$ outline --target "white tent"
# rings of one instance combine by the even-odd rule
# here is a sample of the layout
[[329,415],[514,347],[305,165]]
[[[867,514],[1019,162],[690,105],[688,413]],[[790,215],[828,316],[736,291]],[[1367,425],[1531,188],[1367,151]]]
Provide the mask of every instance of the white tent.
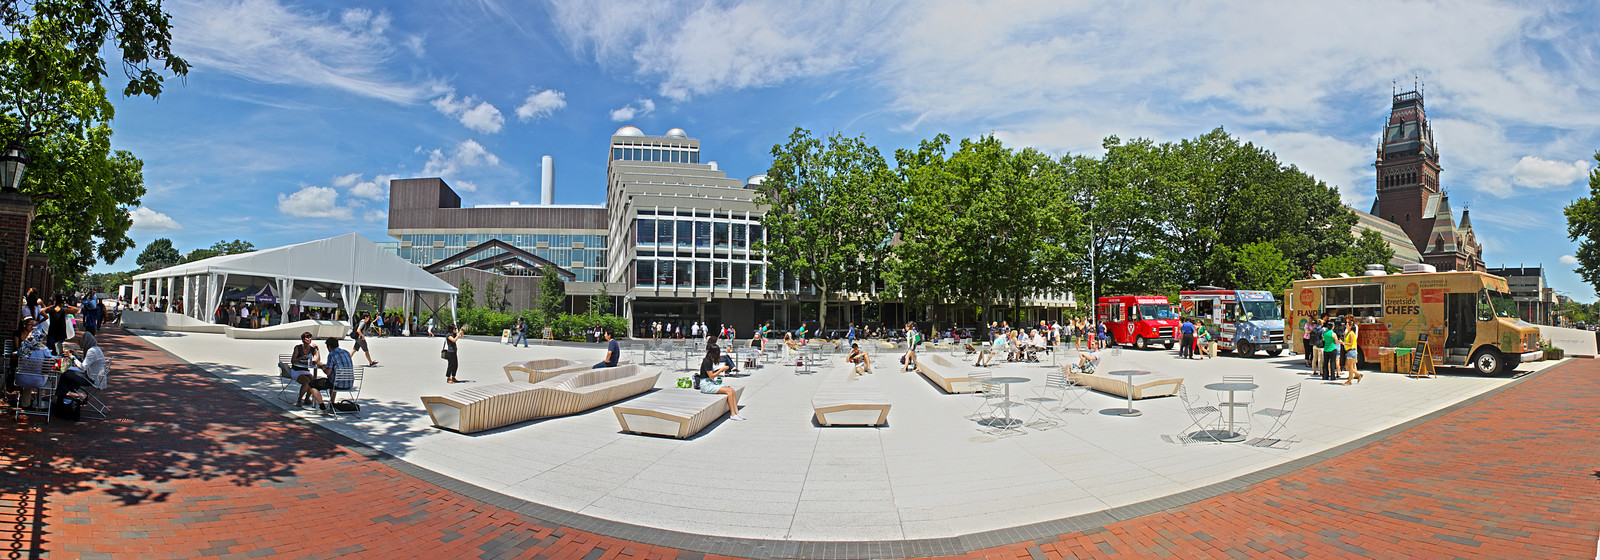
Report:
[[[364,290],[402,291],[405,296],[405,312],[409,317],[413,301],[423,293],[447,295],[453,317],[458,289],[355,233],[334,237],[246,253],[213,257],[134,276],[136,297],[142,302],[165,298],[171,301],[182,301],[185,313],[204,322],[218,305],[230,275],[270,279],[275,285],[274,293],[290,295],[297,281],[340,286],[340,295],[348,317],[356,316],[355,305]],[[289,297],[279,297],[279,305],[284,316],[288,315]]]
[[297,298],[290,302],[304,307],[325,307],[336,308],[339,306],[337,302],[330,300],[318,293],[313,288],[306,288],[306,290]]

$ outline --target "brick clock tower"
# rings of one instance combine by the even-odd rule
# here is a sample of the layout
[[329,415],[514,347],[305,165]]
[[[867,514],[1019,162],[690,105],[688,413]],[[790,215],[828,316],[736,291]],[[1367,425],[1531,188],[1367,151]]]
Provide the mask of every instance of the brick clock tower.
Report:
[[1398,225],[1407,235],[1427,264],[1432,264],[1439,270],[1483,270],[1482,250],[1473,233],[1468,215],[1464,212],[1458,225],[1440,182],[1441,167],[1431,128],[1425,116],[1423,94],[1419,91],[1393,94],[1391,112],[1383,131],[1374,165],[1376,169],[1376,196],[1371,214]]

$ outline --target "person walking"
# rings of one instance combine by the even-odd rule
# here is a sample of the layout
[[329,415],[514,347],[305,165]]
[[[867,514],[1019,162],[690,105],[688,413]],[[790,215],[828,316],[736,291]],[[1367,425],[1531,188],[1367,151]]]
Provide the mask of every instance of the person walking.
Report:
[[458,329],[455,325],[451,325],[446,329],[444,345],[442,351],[442,357],[446,360],[447,364],[445,375],[447,383],[458,383],[456,376],[458,367],[458,349],[457,342],[459,339]]
[[520,342],[524,348],[528,347],[526,340],[527,325],[523,318],[519,317],[514,328],[514,333],[516,338],[512,340],[511,344],[514,348]]
[[363,328],[359,327],[352,331],[351,336],[355,341],[351,351],[359,351],[364,353],[367,360],[369,362],[368,367],[373,367],[379,364],[371,358],[367,336]]

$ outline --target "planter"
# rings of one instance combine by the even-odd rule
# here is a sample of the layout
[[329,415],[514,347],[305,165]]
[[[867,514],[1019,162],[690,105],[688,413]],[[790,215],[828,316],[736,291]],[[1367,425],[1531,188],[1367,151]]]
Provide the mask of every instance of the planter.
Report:
[[1548,361],[1551,360],[1560,360],[1564,358],[1564,350],[1557,348],[1552,348],[1543,350],[1543,359]]

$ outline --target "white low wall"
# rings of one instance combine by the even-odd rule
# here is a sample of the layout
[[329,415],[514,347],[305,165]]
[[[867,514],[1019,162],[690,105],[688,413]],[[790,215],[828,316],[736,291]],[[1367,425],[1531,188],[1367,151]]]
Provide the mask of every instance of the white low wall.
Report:
[[1595,357],[1600,354],[1600,344],[1597,344],[1596,332],[1586,330],[1546,326],[1539,326],[1541,337],[1549,340],[1555,346],[1562,349],[1569,356]]
[[123,313],[121,324],[126,328],[183,332],[222,333],[230,338],[243,339],[298,340],[301,333],[311,332],[318,340],[329,337],[345,337],[351,328],[343,322],[306,320],[256,329],[244,329],[201,321],[181,314],[137,311],[128,310]]
[[223,333],[227,326],[205,322],[182,314],[126,310],[122,313],[121,324],[127,328],[184,332],[194,332]]

